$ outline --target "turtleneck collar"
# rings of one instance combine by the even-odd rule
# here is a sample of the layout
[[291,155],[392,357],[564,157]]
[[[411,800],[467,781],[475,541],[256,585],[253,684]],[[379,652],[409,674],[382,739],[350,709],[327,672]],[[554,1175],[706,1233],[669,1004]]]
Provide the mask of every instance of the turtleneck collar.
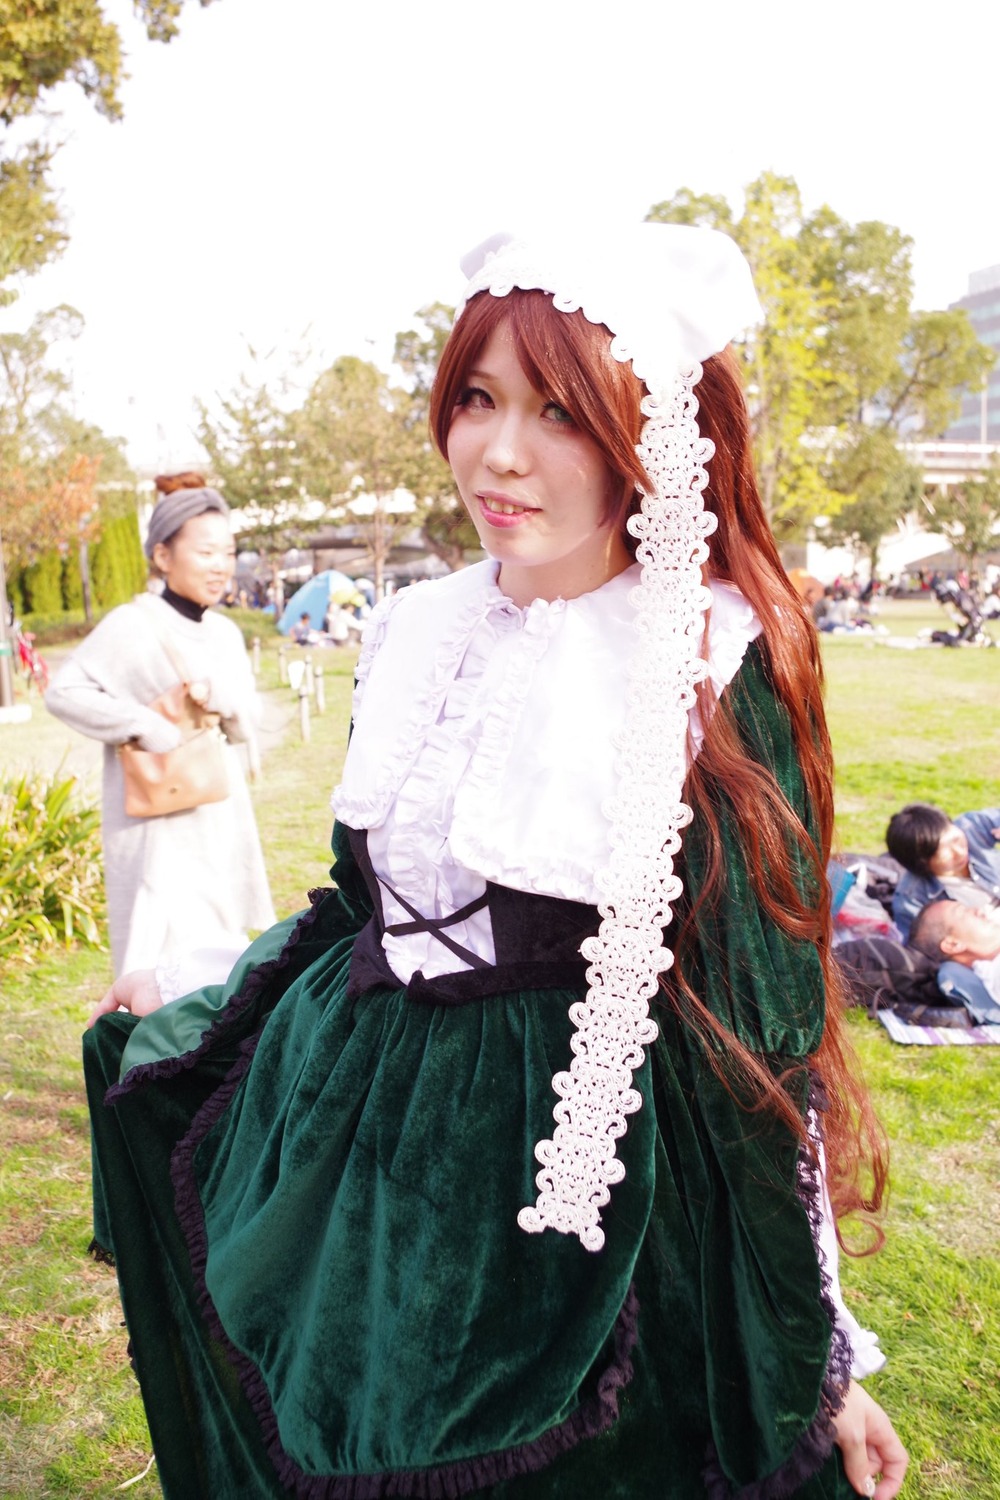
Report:
[[166,586],[161,594],[162,599],[184,617],[193,621],[200,622],[207,610],[207,606],[202,606],[189,599],[179,595]]

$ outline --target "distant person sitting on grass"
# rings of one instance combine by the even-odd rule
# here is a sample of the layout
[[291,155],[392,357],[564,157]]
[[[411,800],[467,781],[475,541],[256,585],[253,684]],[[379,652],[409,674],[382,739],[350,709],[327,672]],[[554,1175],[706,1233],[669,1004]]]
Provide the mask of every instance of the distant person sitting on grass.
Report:
[[978,1023],[1000,1024],[1000,921],[995,908],[975,908],[941,897],[925,906],[918,914],[913,924],[909,945],[939,965],[938,986],[947,997],[962,1002]]
[[294,643],[301,646],[312,644],[316,638],[316,633],[312,630],[311,615],[307,612],[303,612],[298,623],[293,628],[291,633]]
[[325,623],[325,632],[334,646],[348,645],[350,634],[348,613],[338,602],[331,602]]
[[918,911],[940,897],[948,897],[970,907],[980,907],[998,901],[1000,887],[1000,807],[962,814],[953,822],[940,808],[924,802],[906,805],[891,818],[886,835],[887,850],[904,868],[893,898],[893,916],[905,942]]

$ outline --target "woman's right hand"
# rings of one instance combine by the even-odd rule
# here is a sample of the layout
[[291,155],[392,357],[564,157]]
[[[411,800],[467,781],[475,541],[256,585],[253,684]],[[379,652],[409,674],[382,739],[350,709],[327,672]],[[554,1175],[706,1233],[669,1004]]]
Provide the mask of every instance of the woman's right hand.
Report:
[[167,753],[180,745],[182,736],[177,724],[157,712],[149,712],[141,733],[136,738],[135,742],[141,750],[161,754]]
[[908,1456],[885,1412],[855,1380],[851,1380],[843,1407],[834,1419],[835,1442],[841,1449],[845,1476],[858,1494],[873,1500],[893,1500],[901,1488],[908,1463]]
[[92,1010],[87,1023],[89,1029],[101,1015],[123,1009],[137,1017],[147,1015],[160,1008],[163,1004],[154,969],[133,971],[116,979],[108,991]]

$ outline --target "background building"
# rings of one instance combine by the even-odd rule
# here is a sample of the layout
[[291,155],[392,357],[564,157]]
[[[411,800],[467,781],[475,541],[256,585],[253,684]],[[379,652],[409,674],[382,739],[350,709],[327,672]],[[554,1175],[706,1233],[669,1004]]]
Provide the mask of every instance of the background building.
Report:
[[[988,383],[982,392],[964,394],[960,415],[945,433],[945,440],[951,442],[1000,443],[1000,362],[990,372]],[[1000,361],[1000,264],[970,274],[968,295],[951,306],[965,309],[968,313],[977,337],[996,351]]]

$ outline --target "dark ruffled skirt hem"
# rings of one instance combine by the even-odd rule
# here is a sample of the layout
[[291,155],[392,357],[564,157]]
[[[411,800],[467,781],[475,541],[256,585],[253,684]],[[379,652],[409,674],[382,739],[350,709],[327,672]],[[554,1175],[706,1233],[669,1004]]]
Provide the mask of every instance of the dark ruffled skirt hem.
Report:
[[[410,1500],[455,1500],[480,1493],[500,1483],[540,1471],[582,1441],[606,1431],[618,1417],[620,1393],[633,1377],[631,1356],[637,1340],[639,1307],[635,1287],[630,1287],[614,1327],[612,1359],[598,1378],[596,1392],[565,1420],[530,1441],[499,1451],[416,1469],[345,1475],[308,1473],[284,1450],[270,1394],[257,1366],[230,1342],[206,1284],[208,1246],[204,1216],[193,1162],[199,1144],[226,1111],[252,1062],[261,1034],[259,1030],[241,1044],[239,1056],[223,1083],[205,1102],[172,1154],[171,1167],[177,1218],[188,1247],[200,1314],[211,1336],[226,1353],[259,1424],[264,1445],[280,1484],[298,1500],[386,1500],[390,1497],[406,1497]],[[242,994],[233,1001],[244,1011],[249,1002]],[[269,978],[283,967],[280,954]]]

